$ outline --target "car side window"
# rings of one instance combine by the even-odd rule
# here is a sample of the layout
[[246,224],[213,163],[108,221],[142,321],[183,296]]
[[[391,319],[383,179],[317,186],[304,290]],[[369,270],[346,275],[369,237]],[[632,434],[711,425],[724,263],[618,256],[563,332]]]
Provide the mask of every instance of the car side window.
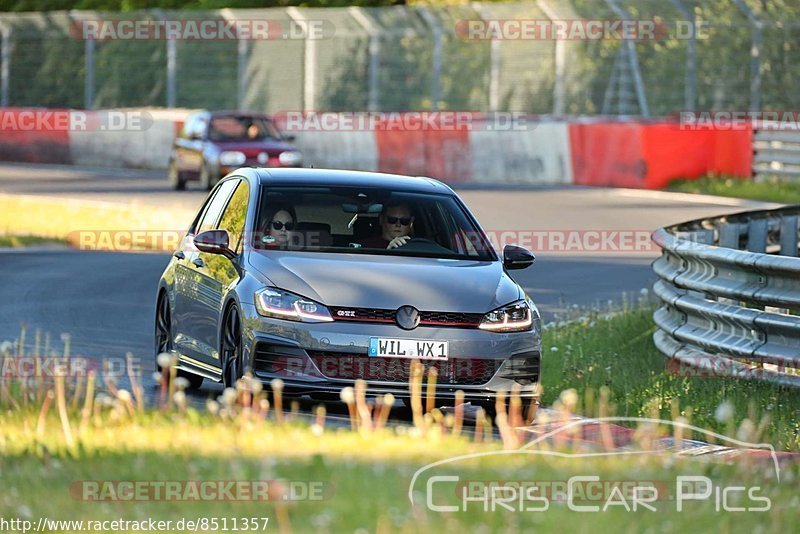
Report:
[[236,188],[227,205],[220,221],[219,228],[227,231],[229,236],[229,243],[231,248],[237,253],[241,252],[242,242],[242,236],[244,229],[249,199],[249,186],[247,182],[243,180],[239,180]]
[[200,220],[196,228],[195,234],[216,228],[219,217],[231,194],[239,181],[237,180],[227,180],[218,187],[212,199],[208,204],[203,215]]

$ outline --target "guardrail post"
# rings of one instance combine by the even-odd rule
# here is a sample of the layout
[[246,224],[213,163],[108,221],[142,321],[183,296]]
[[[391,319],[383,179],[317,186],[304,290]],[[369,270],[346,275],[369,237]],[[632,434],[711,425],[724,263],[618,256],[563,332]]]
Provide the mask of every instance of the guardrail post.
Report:
[[780,228],[780,255],[794,257],[798,256],[798,216],[788,216],[781,219]]
[[2,32],[2,39],[1,43],[2,49],[0,52],[0,106],[5,107],[9,106],[9,92],[10,70],[11,44],[11,29],[0,21],[0,32]]
[[750,221],[748,232],[748,238],[747,249],[749,252],[760,253],[766,253],[767,233],[767,229],[768,227],[766,219],[755,219]]
[[740,231],[741,225],[737,223],[725,223],[719,227],[719,246],[726,248],[739,249]]

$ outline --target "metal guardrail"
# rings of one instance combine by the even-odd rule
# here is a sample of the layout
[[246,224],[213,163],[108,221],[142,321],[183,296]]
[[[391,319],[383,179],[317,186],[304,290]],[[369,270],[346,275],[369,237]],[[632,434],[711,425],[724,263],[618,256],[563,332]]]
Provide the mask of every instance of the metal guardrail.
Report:
[[655,346],[688,373],[698,376],[730,376],[753,377],[788,386],[800,387],[800,259],[798,255],[798,222],[800,218],[800,205],[773,210],[755,211],[693,221],[657,230],[653,235],[653,241],[662,248],[662,255],[651,266],[660,279],[654,284],[654,292],[663,304],[653,313],[657,329],[654,336]]
[[760,129],[754,130],[753,143],[753,175],[756,181],[766,181],[776,176],[781,179],[800,180],[800,130],[779,129],[767,123]]

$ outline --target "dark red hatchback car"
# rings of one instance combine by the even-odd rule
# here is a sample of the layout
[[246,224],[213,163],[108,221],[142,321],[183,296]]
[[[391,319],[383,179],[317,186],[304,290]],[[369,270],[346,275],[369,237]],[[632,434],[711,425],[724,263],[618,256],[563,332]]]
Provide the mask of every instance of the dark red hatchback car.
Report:
[[281,135],[268,115],[248,112],[220,111],[216,112],[202,111],[189,116],[185,122],[181,132],[174,142],[168,166],[168,178],[172,187],[177,190],[185,189],[187,181],[198,180],[204,189],[210,189],[224,176],[238,167],[301,167],[303,155],[290,143],[294,137]]

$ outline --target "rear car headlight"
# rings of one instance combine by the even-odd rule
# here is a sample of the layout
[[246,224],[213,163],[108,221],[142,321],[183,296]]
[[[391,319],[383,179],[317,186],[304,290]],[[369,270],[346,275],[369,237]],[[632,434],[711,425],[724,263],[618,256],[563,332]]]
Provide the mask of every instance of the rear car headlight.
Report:
[[226,166],[232,166],[241,165],[245,163],[246,157],[244,153],[237,151],[224,151],[220,153],[219,160],[220,164]]
[[533,303],[528,299],[524,299],[507,305],[492,311],[486,314],[479,325],[480,329],[499,332],[513,332],[530,330],[534,326],[538,327],[539,321],[539,316],[538,311]]
[[320,322],[329,322],[334,321],[327,308],[321,304],[292,293],[275,288],[265,288],[255,292],[255,302],[258,313],[264,316],[296,321],[313,323]]
[[296,151],[286,151],[279,154],[278,158],[281,165],[288,166],[293,166],[300,165],[302,161],[302,156],[300,152]]

